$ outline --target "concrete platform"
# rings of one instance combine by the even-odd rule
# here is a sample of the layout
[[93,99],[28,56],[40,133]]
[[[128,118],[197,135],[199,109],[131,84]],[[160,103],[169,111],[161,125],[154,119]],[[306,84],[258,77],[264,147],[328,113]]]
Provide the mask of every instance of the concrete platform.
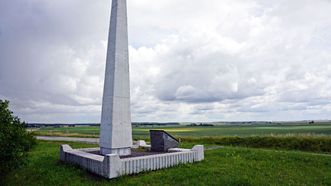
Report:
[[[61,145],[60,157],[61,161],[72,164],[78,165],[83,168],[91,172],[104,177],[111,179],[126,175],[138,174],[138,173],[162,169],[176,166],[182,164],[198,162],[204,160],[204,145],[197,145],[190,149],[170,149],[168,153],[137,152],[130,156],[120,156],[116,154],[109,154],[104,156],[99,154],[100,148],[77,149],[73,149],[68,145]],[[146,147],[145,143],[140,143],[143,145],[142,148]],[[138,145],[134,148],[141,148]]]

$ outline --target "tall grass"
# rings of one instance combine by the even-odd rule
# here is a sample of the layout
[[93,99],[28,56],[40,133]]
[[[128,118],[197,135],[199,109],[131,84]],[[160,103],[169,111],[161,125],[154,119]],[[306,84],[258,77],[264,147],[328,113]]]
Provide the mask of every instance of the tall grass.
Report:
[[250,137],[215,137],[193,138],[181,138],[181,141],[186,142],[195,143],[210,144],[214,144],[228,146],[239,146],[243,147],[264,148],[280,149],[289,150],[296,150],[312,152],[316,152],[331,153],[331,137],[323,137],[301,136],[254,136]]

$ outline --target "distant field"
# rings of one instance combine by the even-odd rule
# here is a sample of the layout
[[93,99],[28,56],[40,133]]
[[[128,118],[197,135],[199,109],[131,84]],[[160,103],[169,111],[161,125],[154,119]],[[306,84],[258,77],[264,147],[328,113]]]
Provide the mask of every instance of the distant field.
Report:
[[[59,162],[59,147],[62,142],[45,142],[39,141],[37,147],[32,150],[29,154],[29,163],[26,165],[12,172],[3,180],[6,185],[92,185],[140,185],[144,186],[149,185],[331,185],[331,156],[316,154],[299,152],[270,150],[243,148],[235,148],[229,147],[213,150],[207,150],[205,153],[205,161],[194,164],[188,164],[173,168],[130,176],[123,177],[113,180],[104,179],[91,174],[77,167],[63,164]],[[92,145],[70,143],[74,148],[85,147],[89,147]],[[191,144],[184,143],[184,147],[191,147]]]
[[[154,129],[160,129],[165,130],[177,137],[211,137],[234,136],[244,137],[251,136],[268,136],[272,135],[289,136],[331,136],[331,123],[326,125],[288,125],[258,126],[225,126],[203,127],[178,126],[164,127],[133,127],[133,135],[135,139],[144,139],[149,137],[149,130]],[[34,132],[36,136],[37,135],[65,136],[88,137],[99,137],[99,127],[75,127],[73,128],[44,128]]]

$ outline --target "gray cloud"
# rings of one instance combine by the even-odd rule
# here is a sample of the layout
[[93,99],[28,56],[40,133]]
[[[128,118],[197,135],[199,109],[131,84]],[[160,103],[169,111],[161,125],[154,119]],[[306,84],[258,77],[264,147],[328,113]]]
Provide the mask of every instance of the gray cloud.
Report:
[[[224,1],[210,0],[203,2],[196,0],[142,0],[138,1],[128,1],[132,99],[133,121],[192,121],[215,120],[278,120],[301,119],[327,119],[331,113],[331,61],[331,34],[331,4],[329,0],[301,1],[228,0]],[[29,121],[52,122],[99,122],[110,8],[110,0],[89,1],[71,0],[29,0],[0,1],[0,98],[12,100],[13,110],[25,120]]]

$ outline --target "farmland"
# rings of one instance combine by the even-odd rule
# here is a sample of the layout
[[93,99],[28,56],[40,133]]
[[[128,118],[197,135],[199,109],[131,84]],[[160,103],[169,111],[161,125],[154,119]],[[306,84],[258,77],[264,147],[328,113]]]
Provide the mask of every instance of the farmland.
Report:
[[[133,127],[133,137],[136,139],[145,139],[149,137],[149,130],[157,129],[158,130],[165,130],[170,133],[176,137],[192,137],[196,138],[207,137],[234,136],[244,137],[253,136],[331,136],[331,124],[319,124],[315,125],[270,125],[272,126],[264,125],[242,126],[224,126],[202,127],[183,126],[147,127]],[[89,137],[99,137],[99,127],[76,127],[68,128],[43,128],[39,130],[34,132],[36,136],[37,135],[56,136]]]

